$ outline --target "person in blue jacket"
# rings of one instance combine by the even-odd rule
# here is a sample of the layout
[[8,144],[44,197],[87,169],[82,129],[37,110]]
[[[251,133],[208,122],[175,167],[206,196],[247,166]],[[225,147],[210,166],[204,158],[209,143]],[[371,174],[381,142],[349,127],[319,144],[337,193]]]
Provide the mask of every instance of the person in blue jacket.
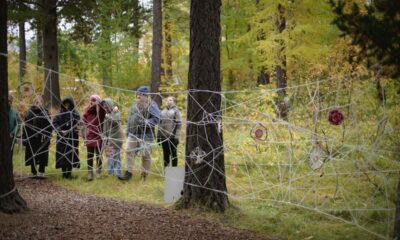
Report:
[[136,155],[140,153],[142,157],[141,179],[145,181],[150,169],[151,161],[151,147],[155,134],[155,126],[160,122],[160,111],[157,103],[151,100],[149,93],[149,88],[146,86],[142,86],[137,89],[136,96],[136,101],[131,108],[128,120],[127,128],[126,155],[126,171],[124,175],[119,177],[120,180],[128,180],[132,178],[133,166],[133,161]]

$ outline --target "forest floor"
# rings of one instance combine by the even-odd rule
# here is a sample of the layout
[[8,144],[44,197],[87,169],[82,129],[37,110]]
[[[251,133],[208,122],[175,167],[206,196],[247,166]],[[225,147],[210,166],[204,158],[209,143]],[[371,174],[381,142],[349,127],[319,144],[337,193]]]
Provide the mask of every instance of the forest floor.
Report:
[[47,180],[41,180],[25,178],[17,181],[18,191],[27,202],[30,210],[24,213],[11,215],[0,213],[0,239],[231,239],[268,239],[248,231],[224,227],[219,224],[213,223],[205,219],[199,219],[184,215],[184,213],[156,206],[116,200],[110,198],[76,192],[53,184]]

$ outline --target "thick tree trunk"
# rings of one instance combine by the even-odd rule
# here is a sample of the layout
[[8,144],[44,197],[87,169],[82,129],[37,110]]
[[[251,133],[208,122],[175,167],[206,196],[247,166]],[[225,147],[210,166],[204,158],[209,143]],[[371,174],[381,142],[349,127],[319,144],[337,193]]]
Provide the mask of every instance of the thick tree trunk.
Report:
[[20,82],[23,82],[24,77],[26,70],[26,48],[25,29],[25,22],[21,20],[18,24],[19,26],[19,78]]
[[[169,14],[165,11],[164,10],[165,16],[164,30],[165,42],[164,52],[165,58],[165,69],[166,67],[165,74],[165,78],[167,82],[167,85],[171,85],[173,80],[172,58],[172,54],[171,50],[172,46],[171,23]],[[169,0],[164,0],[164,9],[168,9]]]
[[[153,0],[153,29],[152,52],[152,68],[151,91],[153,93],[159,93],[159,90],[161,78],[161,63],[162,41],[162,11],[161,0]],[[153,95],[153,100],[161,107],[161,98],[159,94]]]
[[[277,90],[278,96],[276,103],[278,107],[277,111],[278,113],[278,117],[285,120],[288,120],[288,104],[286,100],[287,93],[286,92],[287,83],[286,66],[285,43],[283,39],[280,39],[278,43],[279,44],[278,55],[278,60],[279,62],[275,69],[276,71]],[[285,8],[280,4],[278,4],[278,17],[276,23],[276,28],[278,33],[280,34],[284,31],[286,27]]]
[[222,114],[220,108],[221,103],[220,54],[220,36],[221,32],[220,19],[220,12],[221,0],[194,0],[191,2],[190,19],[190,57],[188,90],[189,88],[188,100],[186,146],[185,183],[183,192],[183,196],[180,202],[183,207],[204,207],[215,211],[222,212],[227,208],[228,202],[225,174],[223,138],[222,129]]
[[0,54],[0,79],[0,123],[0,132],[1,136],[0,141],[0,211],[7,213],[21,212],[27,210],[26,202],[22,199],[16,189],[13,175],[12,154],[11,156],[10,145],[11,145],[9,136],[8,113],[9,109],[8,102],[8,67],[7,56],[2,54],[7,54],[7,5],[6,0],[0,0]]
[[44,21],[43,32],[43,52],[45,72],[44,77],[45,82],[44,95],[44,100],[47,107],[58,108],[60,104],[60,93],[58,69],[58,54],[57,31],[57,0],[43,0]]
[[398,181],[397,192],[396,209],[395,215],[394,228],[394,235],[393,239],[399,240],[400,238],[400,177]]
[[399,180],[397,190],[397,194],[396,211],[395,219],[394,234],[394,239],[400,239],[400,178]]

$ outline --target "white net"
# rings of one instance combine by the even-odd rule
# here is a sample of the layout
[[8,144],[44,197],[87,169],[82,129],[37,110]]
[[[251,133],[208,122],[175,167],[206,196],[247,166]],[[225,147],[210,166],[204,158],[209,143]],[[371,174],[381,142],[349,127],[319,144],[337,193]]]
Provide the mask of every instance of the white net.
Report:
[[[223,131],[227,187],[230,200],[240,205],[247,205],[277,207],[283,205],[302,209],[344,222],[363,230],[377,238],[388,239],[392,229],[395,207],[396,191],[399,169],[394,142],[397,128],[392,121],[392,106],[381,105],[377,99],[375,83],[354,76],[350,78],[334,78],[307,82],[287,87],[288,98],[285,103],[289,113],[288,122],[275,118],[278,107],[275,103],[277,98],[276,89],[264,87],[252,90],[219,92],[222,98],[222,120],[215,119],[212,113],[203,112],[203,123],[217,123]],[[61,96],[72,96],[76,104],[76,110],[82,115],[84,107],[88,105],[90,95],[99,94],[102,98],[109,97],[118,105],[122,116],[123,145],[120,149],[123,169],[125,166],[125,157],[126,127],[129,110],[135,100],[135,91],[105,86],[65,75],[60,74]],[[182,128],[178,150],[179,166],[183,165],[184,159],[186,100],[189,95],[187,90],[162,94],[176,97],[182,114]],[[150,177],[155,175],[163,176],[163,158],[158,142],[154,141],[150,143],[153,150]],[[14,100],[14,106],[26,110],[30,107],[33,97],[21,97]],[[86,171],[86,153],[81,137],[79,143],[81,168],[72,171]],[[42,84],[38,85],[34,74],[28,74],[25,81],[33,83],[35,94],[41,93]],[[43,128],[35,130],[35,124],[25,121],[25,127],[32,127],[35,133],[27,138],[33,138],[37,135],[47,136]],[[200,149],[188,153],[200,163],[205,155],[210,154]],[[48,115],[32,117],[47,120],[54,130],[53,120],[57,112]],[[49,150],[50,159],[56,155],[56,143],[54,135]],[[134,172],[140,172],[141,164],[136,157]],[[71,128],[78,127],[79,121],[65,123]],[[73,146],[70,139],[64,135],[65,144]],[[62,156],[70,158],[71,152],[59,152]],[[107,168],[107,159],[103,156],[104,168]],[[61,173],[46,171],[46,175]],[[22,159],[21,166],[26,163]]]

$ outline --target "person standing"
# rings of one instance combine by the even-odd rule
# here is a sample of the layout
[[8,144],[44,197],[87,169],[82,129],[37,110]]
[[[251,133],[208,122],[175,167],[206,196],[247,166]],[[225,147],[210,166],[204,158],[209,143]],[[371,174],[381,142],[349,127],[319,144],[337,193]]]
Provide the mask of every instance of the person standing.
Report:
[[55,116],[53,123],[54,128],[57,133],[56,154],[56,169],[62,168],[62,173],[63,178],[68,179],[72,179],[72,168],[80,168],[79,151],[79,138],[78,131],[80,119],[80,116],[78,112],[75,108],[75,104],[72,97],[65,97],[62,101],[60,112]]
[[154,138],[154,134],[155,126],[160,122],[160,111],[158,105],[153,101],[151,99],[149,95],[149,88],[146,86],[142,86],[137,89],[136,96],[136,101],[131,108],[128,119],[127,130],[126,153],[126,171],[124,176],[119,177],[120,180],[128,180],[132,178],[133,166],[133,161],[137,153],[141,153],[142,159],[141,180],[145,180],[150,169],[151,163],[151,145]]
[[[49,112],[43,105],[43,100],[41,96],[37,96],[34,100],[34,104],[30,107],[25,116],[23,131],[23,143],[26,148],[25,155],[25,166],[31,166],[31,172],[33,177],[44,178],[45,168],[48,164],[48,153],[52,132],[51,118]],[[36,165],[40,165],[37,172]]]
[[102,125],[104,120],[105,114],[104,110],[100,107],[100,103],[101,99],[98,95],[92,95],[90,98],[90,104],[86,109],[84,113],[82,118],[83,124],[83,131],[82,135],[85,140],[85,144],[87,148],[87,153],[88,173],[87,180],[89,181],[93,180],[93,158],[96,153],[97,170],[96,168],[96,178],[101,178],[102,160],[101,154],[102,150],[102,140],[101,136],[102,130]]
[[167,98],[166,107],[161,111],[160,118],[160,123],[158,128],[157,141],[162,145],[164,161],[164,167],[168,167],[171,159],[172,167],[177,167],[177,147],[179,143],[179,139],[181,126],[181,114],[176,104],[176,99],[171,96]]
[[17,112],[12,106],[13,101],[13,97],[10,92],[8,96],[8,102],[9,110],[8,115],[9,123],[9,127],[10,141],[11,147],[10,145],[11,156],[13,156],[13,151],[15,140],[16,142],[17,135],[19,131],[20,120],[19,116]]
[[105,150],[108,163],[108,175],[122,176],[121,163],[120,150],[122,146],[123,141],[122,137],[121,120],[121,114],[118,107],[114,105],[113,101],[109,98],[105,98],[101,103],[101,107],[105,110],[106,113],[103,128],[103,149]]

